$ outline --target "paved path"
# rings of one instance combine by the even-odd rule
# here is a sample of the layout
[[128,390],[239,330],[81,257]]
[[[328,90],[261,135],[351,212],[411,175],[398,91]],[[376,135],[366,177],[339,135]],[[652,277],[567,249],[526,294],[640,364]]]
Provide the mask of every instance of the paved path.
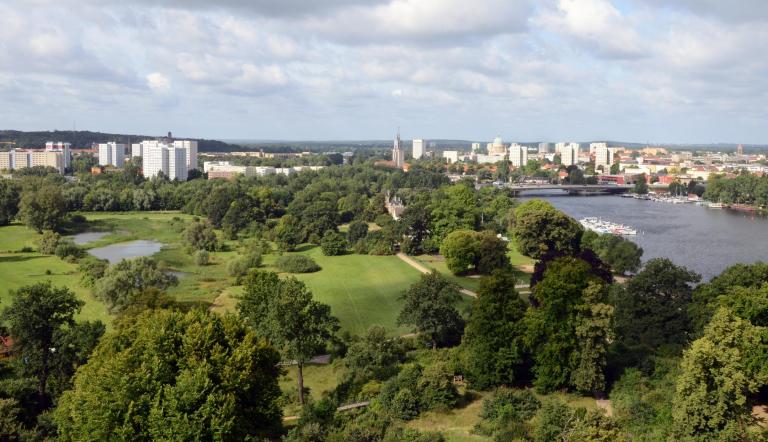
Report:
[[[422,273],[430,273],[431,270],[407,255],[403,253],[397,253],[396,256],[403,261]],[[468,296],[476,298],[477,297],[477,293],[468,289],[462,288],[459,292]],[[515,289],[530,289],[529,284],[519,284],[515,285]]]
[[[370,405],[370,401],[361,401],[363,402],[358,402],[345,405],[338,407],[336,411],[343,411],[360,408],[366,407]],[[298,414],[293,416],[289,416],[283,417],[283,421],[290,421],[299,419]]]

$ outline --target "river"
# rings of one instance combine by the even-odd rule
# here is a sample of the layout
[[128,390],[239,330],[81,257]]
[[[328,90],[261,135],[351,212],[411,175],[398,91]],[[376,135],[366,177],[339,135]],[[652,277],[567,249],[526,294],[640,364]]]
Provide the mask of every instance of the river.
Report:
[[704,280],[710,279],[732,264],[768,261],[768,219],[752,214],[721,209],[710,209],[692,204],[670,204],[610,196],[563,196],[560,192],[535,195],[524,195],[523,200],[537,198],[546,199],[559,209],[576,219],[593,216],[635,227],[638,231],[638,235],[626,237],[636,243],[644,249],[643,261],[657,257],[667,257],[677,264],[682,265],[701,274]]

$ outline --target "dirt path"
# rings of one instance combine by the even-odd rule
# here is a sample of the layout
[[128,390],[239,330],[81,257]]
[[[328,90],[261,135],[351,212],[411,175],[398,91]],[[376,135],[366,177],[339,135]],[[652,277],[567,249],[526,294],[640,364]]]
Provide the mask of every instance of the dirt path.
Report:
[[[403,253],[398,253],[396,256],[417,270],[422,273],[429,273],[432,271],[416,261]],[[475,298],[477,297],[477,293],[465,288],[460,289],[460,293]]]
[[606,416],[611,417],[613,416],[613,411],[611,401],[607,399],[596,399],[596,404],[597,408],[604,410],[606,414]]

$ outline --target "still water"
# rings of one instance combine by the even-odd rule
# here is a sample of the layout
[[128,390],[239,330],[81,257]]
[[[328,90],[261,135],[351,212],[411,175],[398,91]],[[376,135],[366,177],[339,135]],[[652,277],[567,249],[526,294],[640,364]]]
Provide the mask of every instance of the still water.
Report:
[[75,245],[82,245],[86,244],[90,242],[96,241],[112,233],[110,232],[84,232],[72,236],[72,239]]
[[626,237],[635,242],[644,249],[643,261],[657,257],[666,257],[675,262],[699,273],[707,280],[718,274],[727,267],[736,263],[752,263],[758,261],[768,261],[768,218],[751,214],[721,209],[710,209],[692,204],[670,204],[624,198],[616,196],[564,196],[556,194],[525,195],[522,199],[540,198],[548,200],[556,207],[576,219],[593,216],[635,227],[638,231],[638,235]]
[[131,259],[141,257],[150,256],[160,251],[162,247],[162,243],[154,241],[142,240],[132,241],[114,244],[108,246],[91,249],[88,252],[95,257],[108,260],[112,264],[117,263],[124,259]]

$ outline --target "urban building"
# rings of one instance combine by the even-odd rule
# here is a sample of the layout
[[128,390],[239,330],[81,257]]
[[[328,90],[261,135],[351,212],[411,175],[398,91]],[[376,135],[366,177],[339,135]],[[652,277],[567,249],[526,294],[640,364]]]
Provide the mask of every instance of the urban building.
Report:
[[614,149],[610,148],[606,146],[597,146],[595,152],[595,167],[597,168],[601,167],[606,168],[610,168],[614,161]]
[[412,146],[412,155],[413,159],[420,159],[424,156],[425,150],[425,140],[421,139],[413,139]]
[[482,164],[494,164],[506,160],[506,156],[501,154],[497,155],[477,154],[476,159],[477,163]]
[[64,173],[65,169],[64,162],[65,155],[63,150],[29,150],[13,149],[12,151],[0,152],[0,170],[5,170],[9,171],[38,166],[55,168],[60,173]]
[[481,149],[481,144],[478,142],[475,142],[471,143],[471,150],[472,154],[479,154]]
[[185,164],[188,171],[190,170],[197,169],[198,142],[193,140],[173,140],[169,138],[168,139],[152,140],[146,140],[141,142],[139,148],[139,153],[141,153],[143,158],[148,148],[163,148],[167,149],[174,148],[179,148],[184,149],[186,153]]
[[402,148],[402,144],[399,131],[395,139],[393,144],[392,157],[392,161],[396,168],[400,169],[403,167],[405,158],[404,151]]
[[102,166],[113,166],[119,168],[124,167],[125,153],[125,144],[123,144],[112,142],[107,143],[100,143],[98,146],[98,164]]
[[65,169],[70,167],[71,163],[71,143],[63,142],[56,142],[50,141],[46,143],[45,151],[52,152],[61,152],[64,165]]
[[590,143],[589,148],[589,153],[591,154],[595,154],[598,148],[607,148],[607,143],[603,142],[598,142],[594,143]]
[[575,165],[579,162],[580,147],[580,143],[562,143],[561,150],[561,165],[568,166]]
[[542,154],[546,154],[549,153],[549,149],[550,143],[544,142],[538,144],[538,153]]
[[497,136],[494,140],[493,143],[489,143],[488,152],[489,155],[506,155],[506,151],[501,137]]
[[443,151],[443,153],[442,157],[447,160],[448,163],[454,163],[459,161],[459,151]]
[[188,156],[188,150],[182,147],[172,147],[167,149],[168,155],[168,168],[167,177],[171,180],[185,181],[187,179],[189,171]]
[[514,167],[524,167],[527,163],[527,147],[521,145],[517,143],[512,143],[509,150],[509,159]]
[[131,157],[142,157],[142,143],[134,143],[132,144],[131,145]]
[[157,176],[162,173],[163,175],[168,176],[169,159],[168,147],[164,145],[162,146],[156,144],[152,145],[142,145],[142,163],[143,175],[148,178],[152,178]]

